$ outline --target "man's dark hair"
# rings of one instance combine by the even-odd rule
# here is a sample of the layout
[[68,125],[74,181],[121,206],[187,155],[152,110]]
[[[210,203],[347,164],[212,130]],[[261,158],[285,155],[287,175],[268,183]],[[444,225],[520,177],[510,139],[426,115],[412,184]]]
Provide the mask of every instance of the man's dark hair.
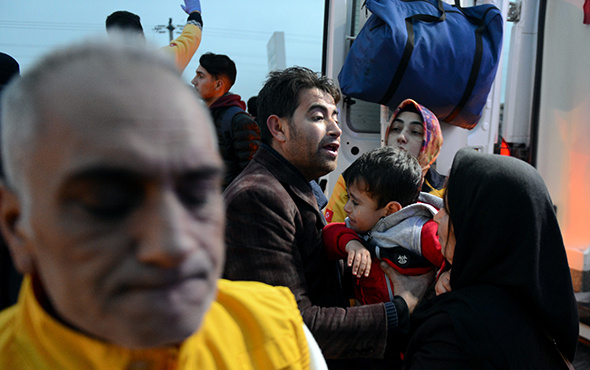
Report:
[[200,57],[199,62],[202,67],[217,80],[220,76],[224,76],[228,78],[232,87],[235,82],[237,74],[236,66],[234,62],[226,55],[207,52]]
[[386,146],[364,153],[343,172],[343,177],[348,188],[354,184],[360,185],[364,182],[365,187],[363,190],[370,194],[371,198],[377,201],[378,208],[382,208],[392,201],[397,201],[404,207],[417,201],[422,183],[422,170],[416,158],[401,148]]
[[300,92],[305,89],[309,89],[316,88],[327,93],[333,97],[336,104],[339,102],[341,95],[339,89],[331,79],[320,75],[307,68],[298,66],[288,68],[284,70],[270,72],[268,77],[263,87],[258,95],[257,104],[257,120],[259,124],[261,132],[261,141],[268,144],[272,142],[272,135],[268,129],[267,122],[269,116],[274,115],[283,118],[287,118],[290,122],[293,115],[299,104]]
[[0,52],[0,90],[5,85],[7,85],[10,80],[14,77],[20,75],[20,67],[18,62],[14,58],[7,54]]
[[254,117],[258,116],[257,115],[257,96],[253,96],[249,98],[247,102],[247,107],[248,113],[249,113]]
[[121,29],[127,31],[134,31],[143,34],[143,28],[140,21],[140,17],[133,13],[126,11],[116,11],[107,17],[106,22],[105,21],[107,31],[116,28]]

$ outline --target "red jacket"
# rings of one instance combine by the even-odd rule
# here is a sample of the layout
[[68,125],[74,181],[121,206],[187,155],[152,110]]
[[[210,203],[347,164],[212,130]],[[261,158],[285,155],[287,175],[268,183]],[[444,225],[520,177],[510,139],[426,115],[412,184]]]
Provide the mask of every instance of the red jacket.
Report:
[[[355,297],[362,305],[392,301],[391,300],[394,294],[392,283],[379,266],[380,262],[377,258],[373,257],[370,274],[366,277],[356,278],[355,293]],[[439,268],[443,265],[444,259],[441,252],[441,248],[437,234],[438,225],[433,220],[429,220],[422,226],[421,235],[422,256],[433,265],[427,267],[403,268],[388,259],[382,259],[387,263],[401,273],[407,275],[419,275],[427,272],[435,268]],[[323,239],[327,254],[330,259],[346,259],[348,255],[345,249],[346,244],[351,240],[355,239],[361,241],[362,239],[359,235],[343,223],[332,223],[325,226],[323,230]]]

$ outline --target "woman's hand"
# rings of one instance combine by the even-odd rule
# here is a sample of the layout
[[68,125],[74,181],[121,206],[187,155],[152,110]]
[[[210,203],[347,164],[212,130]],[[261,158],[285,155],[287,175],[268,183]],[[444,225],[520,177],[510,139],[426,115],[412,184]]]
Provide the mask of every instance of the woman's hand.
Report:
[[452,290],[450,283],[450,280],[451,270],[449,270],[442,273],[441,274],[435,286],[435,291],[437,295],[438,295],[449,292]]

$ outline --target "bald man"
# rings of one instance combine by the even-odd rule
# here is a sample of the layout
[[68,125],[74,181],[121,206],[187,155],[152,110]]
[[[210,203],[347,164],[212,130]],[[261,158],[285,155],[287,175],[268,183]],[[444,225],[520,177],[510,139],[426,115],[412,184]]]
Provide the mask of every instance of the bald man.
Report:
[[174,64],[155,51],[109,41],[72,46],[49,55],[8,88],[2,99],[2,152],[6,178],[0,189],[0,225],[18,269],[25,275],[18,303],[0,313],[0,368],[65,369],[102,368],[186,368],[198,369],[247,367],[260,368],[307,368],[311,365],[325,366],[317,345],[304,326],[291,291],[251,282],[231,282],[219,279],[224,259],[224,214],[221,195],[223,167],[216,145],[211,119],[195,95],[180,78]]

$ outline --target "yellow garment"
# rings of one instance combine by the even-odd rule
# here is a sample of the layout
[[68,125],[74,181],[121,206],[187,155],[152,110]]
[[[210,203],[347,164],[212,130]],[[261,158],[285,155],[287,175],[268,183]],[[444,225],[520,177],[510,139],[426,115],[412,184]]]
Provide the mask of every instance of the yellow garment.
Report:
[[444,187],[440,189],[436,189],[434,186],[433,187],[427,179],[424,179],[424,181],[431,189],[431,191],[429,191],[429,194],[434,195],[440,198],[444,198],[445,190],[446,188]]
[[344,212],[344,206],[348,200],[348,196],[346,184],[344,179],[342,175],[340,175],[332,191],[330,198],[326,207],[324,211],[325,218],[328,223],[339,222],[343,222],[347,216],[346,212]]
[[[234,282],[224,281],[223,290],[221,283],[217,299],[206,318],[202,329],[184,343],[187,347],[196,349],[195,353],[187,353],[181,360],[185,368],[194,369],[216,369],[220,368],[237,369],[308,369],[310,361],[308,344],[303,329],[303,321],[291,291],[284,287],[271,287],[265,284],[253,282]],[[236,292],[238,285],[241,289]]]
[[163,50],[173,54],[175,59],[175,63],[179,71],[183,71],[189,63],[199,46],[202,38],[202,29],[196,25],[191,23],[187,23],[179,37],[171,41],[170,45],[163,47]]
[[232,282],[221,279],[218,284],[218,293],[198,332],[186,340],[180,347],[143,350],[131,350],[91,338],[62,325],[43,310],[34,296],[30,276],[25,276],[18,303],[0,314],[0,369],[129,369],[133,368],[150,369],[276,369],[280,368],[299,369],[309,369],[309,349],[303,328],[303,323],[292,294],[289,289],[282,287],[272,287],[258,282]]

